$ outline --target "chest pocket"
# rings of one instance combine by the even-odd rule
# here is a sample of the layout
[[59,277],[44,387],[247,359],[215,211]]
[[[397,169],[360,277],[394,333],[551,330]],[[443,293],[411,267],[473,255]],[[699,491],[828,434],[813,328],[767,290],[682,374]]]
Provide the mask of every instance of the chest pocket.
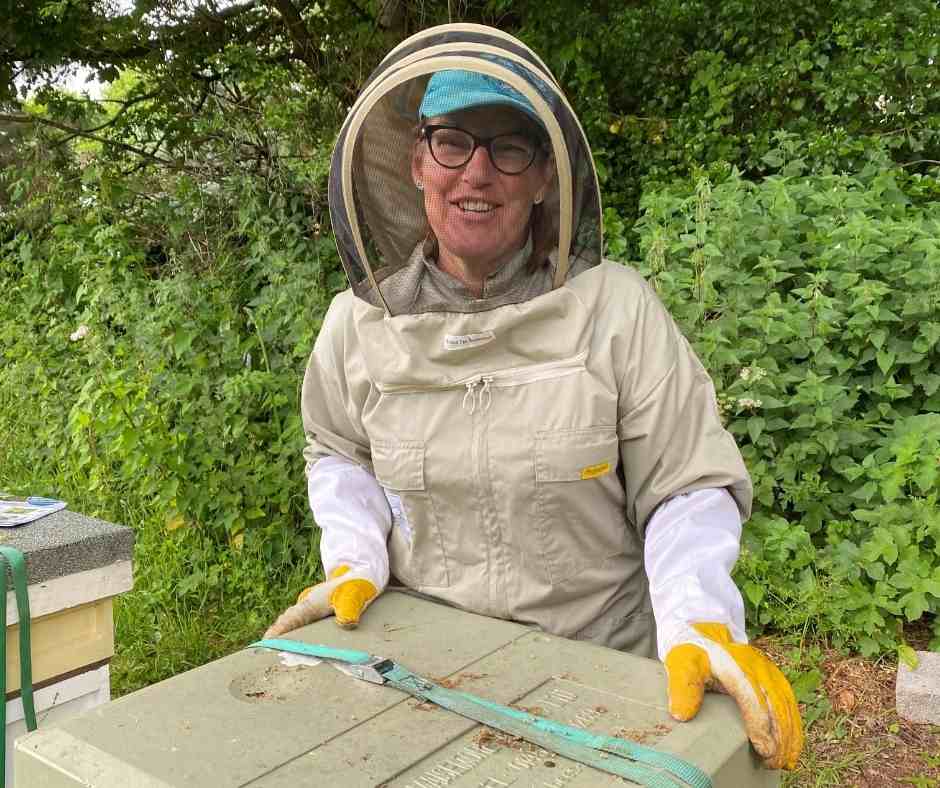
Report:
[[[373,466],[377,481],[401,501],[402,509],[393,526],[388,545],[391,571],[403,582],[413,587],[441,588],[449,585],[448,566],[436,512],[431,496],[426,489],[424,468],[425,446],[423,441],[403,440],[373,440],[371,446]],[[403,515],[405,522],[399,521]]]
[[550,582],[557,585],[602,563],[606,558],[624,553],[627,546],[627,531],[624,512],[625,495],[617,473],[619,445],[615,426],[540,432],[536,434],[536,489],[537,527]]

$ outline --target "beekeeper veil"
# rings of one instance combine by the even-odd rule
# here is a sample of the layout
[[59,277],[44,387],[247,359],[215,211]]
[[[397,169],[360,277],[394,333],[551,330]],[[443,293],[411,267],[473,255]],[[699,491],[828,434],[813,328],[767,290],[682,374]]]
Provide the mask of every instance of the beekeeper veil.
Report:
[[[567,279],[600,262],[602,243],[600,202],[595,171],[583,130],[553,76],[533,52],[509,35],[489,27],[461,24],[436,27],[412,36],[387,55],[368,80],[341,129],[332,157],[329,190],[331,218],[339,252],[354,294],[392,315],[432,311],[472,312],[527,300],[563,285]],[[450,287],[435,266],[454,244],[458,255],[465,255],[461,241],[510,252],[499,257],[500,267],[489,275],[482,293],[467,297]],[[481,121],[461,123],[467,112],[480,106],[497,107],[493,129],[481,128]],[[415,176],[416,161],[432,155],[434,180],[426,184]],[[480,147],[485,147],[489,156],[474,173]]]

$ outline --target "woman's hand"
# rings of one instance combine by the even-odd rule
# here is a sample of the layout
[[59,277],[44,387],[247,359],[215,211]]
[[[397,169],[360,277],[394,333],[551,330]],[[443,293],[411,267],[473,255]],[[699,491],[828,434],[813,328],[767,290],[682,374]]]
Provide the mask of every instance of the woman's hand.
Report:
[[706,685],[714,680],[718,689],[732,696],[740,709],[749,738],[769,769],[794,769],[801,752],[804,738],[799,710],[792,688],[783,674],[764,653],[748,645],[734,643],[726,625],[713,623],[693,623],[688,628],[688,635],[668,652],[664,661],[668,677],[668,700],[670,715],[681,721],[689,720],[698,713]]
[[378,591],[370,580],[357,576],[345,565],[340,565],[331,572],[327,581],[307,588],[299,594],[296,604],[285,610],[264,634],[265,638],[277,637],[298,628],[331,615],[335,615],[337,624],[343,628],[352,629],[358,625],[362,612],[378,596]]

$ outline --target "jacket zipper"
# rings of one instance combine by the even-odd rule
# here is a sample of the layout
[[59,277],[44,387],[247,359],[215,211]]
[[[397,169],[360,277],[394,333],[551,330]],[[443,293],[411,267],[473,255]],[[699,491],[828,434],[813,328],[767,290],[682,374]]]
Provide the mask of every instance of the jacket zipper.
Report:
[[522,385],[576,373],[584,368],[587,355],[586,350],[568,358],[548,362],[498,370],[487,373],[470,376],[448,383],[414,385],[416,384],[389,384],[377,383],[377,387],[380,392],[388,394],[406,394],[453,390],[464,388],[466,392],[463,399],[463,408],[471,415],[479,408],[487,411],[492,400],[492,389]]

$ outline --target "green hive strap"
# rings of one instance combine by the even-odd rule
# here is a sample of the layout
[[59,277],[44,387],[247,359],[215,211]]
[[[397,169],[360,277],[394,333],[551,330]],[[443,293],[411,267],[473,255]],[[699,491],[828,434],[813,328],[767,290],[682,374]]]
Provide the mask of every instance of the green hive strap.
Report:
[[[29,600],[27,586],[27,574],[25,558],[21,552],[9,546],[0,546],[0,562],[3,572],[3,588],[0,597],[0,618],[6,627],[7,604],[6,571],[9,566],[18,611],[20,670],[20,691],[27,730],[32,731],[37,728],[33,694],[31,656]],[[0,664],[2,668],[0,682],[0,731],[6,732],[6,631],[0,638]],[[0,748],[0,788],[5,787],[6,749],[5,745]]]

